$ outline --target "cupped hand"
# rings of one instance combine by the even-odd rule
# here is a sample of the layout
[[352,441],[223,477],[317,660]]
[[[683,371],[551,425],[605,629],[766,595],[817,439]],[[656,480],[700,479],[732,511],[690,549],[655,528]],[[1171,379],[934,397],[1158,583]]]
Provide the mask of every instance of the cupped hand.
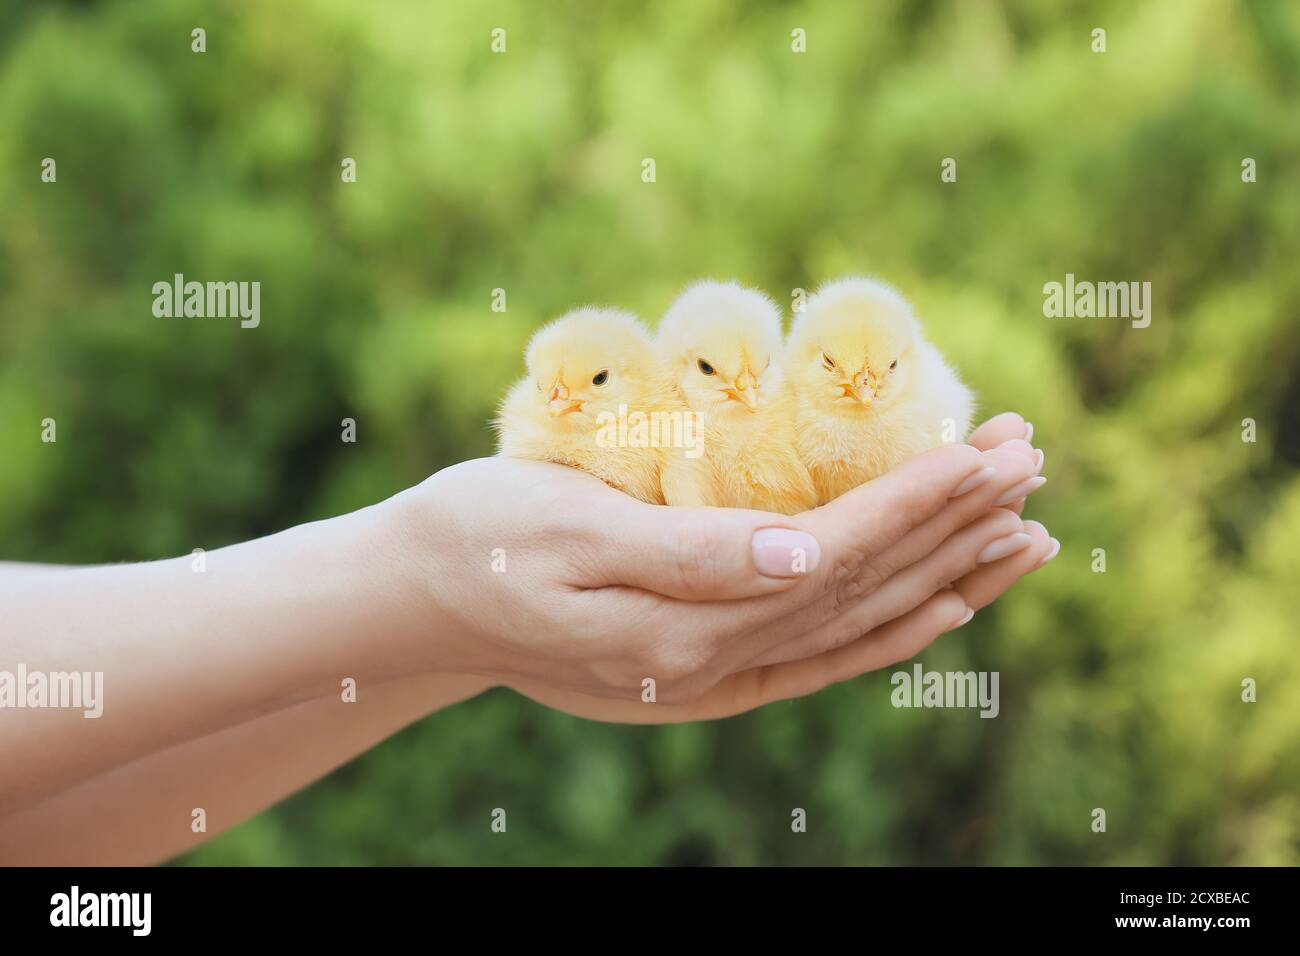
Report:
[[1024,419],[1008,413],[986,423],[966,444],[936,449],[814,511],[791,517],[738,509],[672,508],[644,504],[579,471],[553,464],[496,458],[474,460],[444,470],[402,496],[417,578],[427,583],[428,604],[421,617],[440,624],[413,632],[411,651],[426,669],[476,674],[560,709],[595,719],[654,722],[720,717],[793,696],[909,658],[1052,556],[1055,545],[1040,524],[1022,521],[1017,513],[1043,461],[1027,441]]

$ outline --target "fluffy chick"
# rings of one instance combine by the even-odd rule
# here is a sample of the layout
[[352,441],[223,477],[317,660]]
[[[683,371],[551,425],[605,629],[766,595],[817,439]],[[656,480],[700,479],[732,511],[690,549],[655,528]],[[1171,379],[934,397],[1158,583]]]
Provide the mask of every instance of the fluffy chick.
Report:
[[797,406],[795,416],[796,446],[813,479],[821,504],[881,474],[910,457],[949,440],[963,441],[969,429],[974,398],[936,349],[925,338],[908,302],[892,287],[870,279],[848,278],[824,286],[808,301],[804,313],[795,317],[786,349],[787,370]]
[[793,408],[782,373],[782,340],[780,312],[764,294],[735,284],[706,281],[692,285],[671,305],[660,322],[657,337],[659,352],[688,407],[702,416],[704,428],[703,455],[719,505],[795,514],[816,506],[816,493],[807,470],[798,457],[793,444]]
[[586,307],[569,312],[535,332],[526,350],[527,374],[509,390],[493,423],[498,433],[498,452],[509,457],[550,461],[581,469],[640,500],[656,504],[708,504],[711,498],[701,462],[686,457],[687,449],[666,447],[652,439],[650,431],[619,430],[617,423],[665,412],[685,416],[685,409],[665,375],[647,330],[634,316],[617,310]]

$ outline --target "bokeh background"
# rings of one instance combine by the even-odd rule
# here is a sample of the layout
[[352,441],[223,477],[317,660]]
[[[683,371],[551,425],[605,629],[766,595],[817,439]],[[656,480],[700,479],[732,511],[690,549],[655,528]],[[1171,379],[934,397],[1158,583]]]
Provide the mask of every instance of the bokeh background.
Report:
[[[791,292],[846,273],[876,273],[901,287],[990,410],[1017,409],[1034,421],[1052,479],[1028,509],[1064,542],[1060,557],[920,658],[928,669],[999,670],[1002,715],[892,709],[888,670],[728,721],[660,729],[599,725],[551,712],[501,689],[420,722],[314,786],[184,858],[201,864],[572,863],[1300,864],[1300,546],[1300,6],[1287,0],[1047,3],[1036,0],[873,0],[857,3],[226,2],[0,3],[0,558],[76,562],[142,560],[219,546],[370,503],[492,446],[486,423],[533,327],[577,303],[616,303],[653,319],[692,277],[736,277],[788,302]],[[174,275],[262,282],[262,325],[152,317],[152,284]],[[1153,323],[1043,317],[1043,285],[1070,272],[1082,279],[1153,282]],[[509,807],[510,837],[489,833],[488,813]],[[39,442],[42,418],[58,420],[58,444]],[[43,157],[57,158],[57,184],[39,182]],[[808,833],[790,832],[792,807],[808,810]],[[958,159],[958,182],[940,183],[942,158]],[[341,158],[357,159],[358,183],[341,183]],[[507,53],[489,52],[492,28],[507,29]],[[357,419],[357,444],[340,442],[342,418]],[[190,52],[193,27],[207,29],[207,54]],[[1242,158],[1258,161],[1258,183],[1241,182]],[[1091,832],[1092,808],[1106,809],[1108,833]],[[1106,28],[1108,52],[1092,53],[1092,28]],[[1258,680],[1258,703],[1240,700],[1245,677]],[[791,52],[792,29],[807,31],[807,53]],[[644,157],[656,159],[657,182],[641,181]],[[507,312],[489,309],[496,287],[507,290]],[[1242,441],[1244,418],[1257,421],[1258,441]]]

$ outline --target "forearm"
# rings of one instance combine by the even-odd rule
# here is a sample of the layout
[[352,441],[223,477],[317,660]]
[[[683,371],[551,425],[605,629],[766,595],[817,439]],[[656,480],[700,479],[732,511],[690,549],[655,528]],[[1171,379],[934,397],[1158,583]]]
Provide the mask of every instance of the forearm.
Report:
[[[479,678],[448,675],[430,675],[359,687],[355,702],[345,703],[338,694],[302,703],[169,748],[108,771],[16,813],[0,818],[0,863],[11,865],[138,865],[164,861],[249,818],[324,775],[422,716],[480,693],[489,683]],[[203,810],[205,832],[194,832],[195,809]]]
[[0,561],[0,587],[18,577],[44,572],[75,570],[81,566],[47,564],[20,562]]
[[[87,690],[97,686],[102,673],[102,698],[91,707],[7,706],[0,707],[0,764],[19,771],[0,776],[0,813],[10,812],[97,774],[158,751],[319,697],[336,697],[345,677],[372,684],[413,673],[408,649],[389,635],[404,629],[409,639],[413,619],[430,610],[414,597],[410,572],[392,558],[391,540],[402,533],[386,504],[206,554],[204,570],[195,570],[190,557],[144,564],[6,574],[0,578],[0,671],[10,671],[10,688],[32,704],[31,687],[15,687],[20,667],[29,675],[88,674]],[[82,712],[103,707],[101,716],[87,719]],[[427,631],[435,633],[439,622],[430,619]]]

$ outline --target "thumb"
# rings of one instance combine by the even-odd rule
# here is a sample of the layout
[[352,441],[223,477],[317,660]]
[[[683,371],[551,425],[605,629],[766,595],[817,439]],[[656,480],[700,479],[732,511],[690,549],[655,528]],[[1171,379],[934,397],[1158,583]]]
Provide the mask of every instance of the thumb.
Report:
[[599,517],[598,552],[590,572],[598,581],[587,586],[629,586],[680,599],[695,601],[728,600],[764,595],[788,589],[815,570],[822,559],[819,541],[794,519],[782,515],[739,509],[670,507],[649,505],[631,499],[620,505],[618,516],[603,514]]

